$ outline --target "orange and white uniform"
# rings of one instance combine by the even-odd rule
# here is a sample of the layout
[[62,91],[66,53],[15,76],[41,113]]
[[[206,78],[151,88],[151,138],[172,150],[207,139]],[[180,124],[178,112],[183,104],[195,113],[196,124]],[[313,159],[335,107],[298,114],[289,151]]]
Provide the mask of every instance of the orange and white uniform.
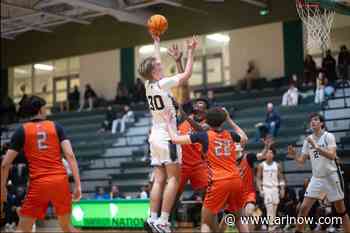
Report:
[[[180,195],[184,190],[185,186],[189,180],[194,191],[195,190],[199,190],[206,189],[208,184],[208,173],[207,164],[204,158],[202,147],[203,146],[199,143],[190,144],[182,145],[182,159],[181,168],[180,183],[178,191]],[[179,125],[178,130],[182,135],[190,134],[194,132],[194,130],[189,122],[186,120]]]
[[239,167],[241,171],[242,180],[244,184],[244,190],[245,196],[244,201],[245,199],[245,204],[250,203],[256,203],[256,193],[254,181],[254,173],[253,160],[256,156],[253,154],[244,154],[242,158],[241,159],[237,161]]
[[222,209],[228,206],[239,209],[243,208],[243,188],[239,169],[236,164],[236,154],[235,143],[240,141],[240,136],[227,130],[215,131],[211,129],[206,132],[201,132],[195,133],[190,136],[192,143],[201,143],[207,159],[208,169],[208,186],[206,195],[203,206],[210,210],[213,214],[217,214]]
[[35,218],[44,219],[49,202],[54,206],[56,214],[59,216],[71,213],[72,198],[69,186],[68,176],[62,161],[61,152],[61,144],[66,138],[63,128],[58,124],[54,122],[46,120],[35,120],[25,123],[16,130],[12,138],[10,149],[14,150],[18,152],[23,151],[24,155],[28,161],[30,182],[28,190],[19,215]]

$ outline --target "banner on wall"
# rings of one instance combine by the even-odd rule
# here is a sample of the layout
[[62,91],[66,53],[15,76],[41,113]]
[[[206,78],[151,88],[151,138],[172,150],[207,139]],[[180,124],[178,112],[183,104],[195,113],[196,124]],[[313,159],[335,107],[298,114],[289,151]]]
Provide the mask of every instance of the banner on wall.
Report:
[[73,203],[72,210],[72,217],[71,221],[73,226],[82,228],[86,227],[91,228],[143,228],[144,222],[149,216],[149,200],[84,200],[79,202]]

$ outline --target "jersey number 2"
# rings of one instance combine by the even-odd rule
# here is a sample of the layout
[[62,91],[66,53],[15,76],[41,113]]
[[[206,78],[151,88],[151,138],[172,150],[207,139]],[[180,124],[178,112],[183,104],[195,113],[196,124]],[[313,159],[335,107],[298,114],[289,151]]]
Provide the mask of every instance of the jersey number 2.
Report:
[[149,104],[150,108],[152,111],[159,110],[163,110],[165,106],[164,105],[163,99],[162,99],[160,95],[157,95],[153,96],[149,96],[147,97],[148,99]]
[[40,150],[44,150],[48,148],[48,145],[46,143],[47,137],[47,133],[43,131],[39,131],[37,134],[37,139],[38,149]]

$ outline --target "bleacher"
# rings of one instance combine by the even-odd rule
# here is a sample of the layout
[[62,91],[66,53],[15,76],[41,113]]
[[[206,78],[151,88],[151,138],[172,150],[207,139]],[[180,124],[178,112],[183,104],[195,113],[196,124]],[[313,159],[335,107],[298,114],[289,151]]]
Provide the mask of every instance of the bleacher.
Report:
[[[142,186],[148,182],[151,169],[148,163],[143,159],[148,133],[151,126],[151,119],[149,113],[145,110],[145,106],[141,105],[136,108],[137,120],[135,124],[129,127],[124,135],[112,135],[108,133],[97,133],[104,119],[105,109],[99,109],[89,112],[60,113],[52,116],[51,119],[56,120],[64,126],[73,143],[80,166],[82,169],[82,188],[84,193],[89,196],[95,192],[96,188],[100,186],[108,188],[112,184],[117,184],[122,192],[135,197]],[[296,144],[300,147],[302,142],[301,137],[307,125],[307,117],[309,112],[321,110],[321,107],[310,103],[301,104],[297,107],[279,107],[283,90],[275,89],[267,89],[263,90],[256,90],[249,92],[234,92],[228,90],[215,95],[217,103],[229,109],[235,109],[234,117],[237,122],[247,133],[250,139],[247,148],[249,152],[257,152],[261,150],[263,146],[261,143],[254,143],[255,130],[254,125],[259,122],[264,121],[267,101],[275,104],[282,117],[282,126],[279,132],[279,136],[276,140],[278,151],[278,155],[277,159],[283,161],[286,175],[289,185],[296,186],[302,184],[303,177],[309,177],[311,170],[309,164],[303,168],[297,167],[294,161],[285,160],[286,150],[288,144]]]

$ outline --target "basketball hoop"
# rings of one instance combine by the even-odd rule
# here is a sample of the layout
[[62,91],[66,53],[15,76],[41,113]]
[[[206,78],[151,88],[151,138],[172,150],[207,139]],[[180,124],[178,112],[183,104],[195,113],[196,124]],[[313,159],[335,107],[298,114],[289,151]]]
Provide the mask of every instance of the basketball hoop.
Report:
[[329,47],[330,49],[331,41],[330,34],[334,19],[335,12],[334,9],[321,8],[320,1],[312,0],[296,0],[296,8],[299,16],[303,22],[304,28],[306,31],[306,44],[308,49],[321,49],[324,53]]

